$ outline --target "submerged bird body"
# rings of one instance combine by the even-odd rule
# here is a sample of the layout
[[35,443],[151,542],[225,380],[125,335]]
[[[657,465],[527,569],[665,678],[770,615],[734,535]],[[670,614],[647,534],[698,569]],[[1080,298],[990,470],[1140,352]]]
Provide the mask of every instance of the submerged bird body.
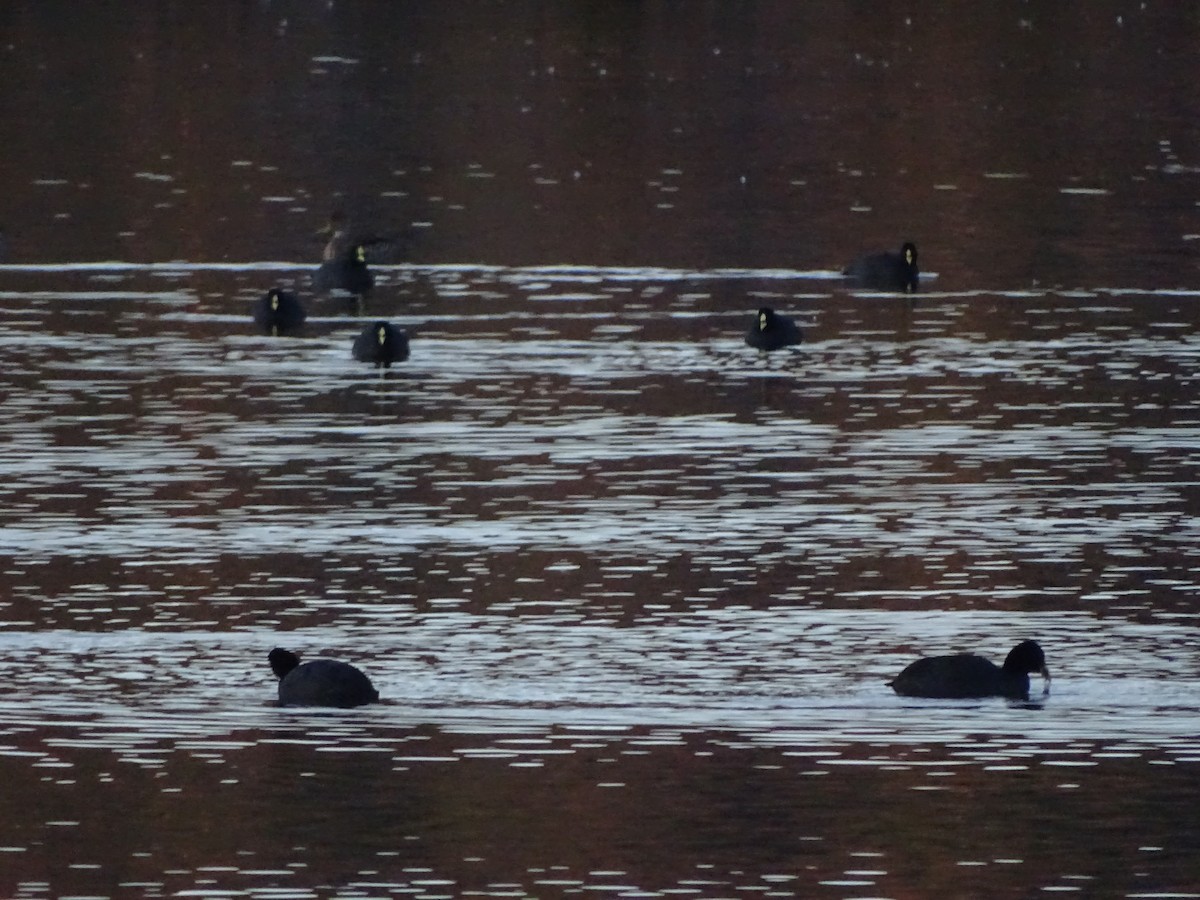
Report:
[[899,254],[891,253],[882,253],[865,256],[856,260],[844,270],[843,274],[857,286],[871,290],[913,293],[918,290],[919,278],[916,246],[910,242],[903,245]]
[[361,362],[370,362],[378,367],[387,368],[394,362],[403,362],[409,358],[409,343],[407,335],[404,331],[385,321],[376,321],[364,329],[355,339],[352,350],[353,358]]
[[274,648],[267,657],[274,673],[280,679],[278,691],[280,706],[315,706],[349,708],[376,702],[380,698],[367,676],[354,666],[341,661],[322,659],[301,663],[297,655],[281,648]]
[[759,309],[754,322],[746,333],[745,341],[748,346],[765,351],[771,351],[792,345],[800,344],[803,338],[802,331],[791,318],[777,314],[770,308],[764,307]]
[[952,655],[922,658],[908,665],[890,684],[896,693],[906,696],[953,699],[977,698],[997,696],[1013,699],[1028,699],[1030,687],[1029,673],[1040,673],[1045,680],[1048,694],[1050,677],[1042,649],[1035,641],[1026,640],[1014,647],[1001,667],[978,655],[964,653]]
[[292,293],[277,288],[273,288],[256,301],[253,312],[254,321],[262,331],[275,335],[283,334],[300,328],[304,323],[306,316],[303,306]]

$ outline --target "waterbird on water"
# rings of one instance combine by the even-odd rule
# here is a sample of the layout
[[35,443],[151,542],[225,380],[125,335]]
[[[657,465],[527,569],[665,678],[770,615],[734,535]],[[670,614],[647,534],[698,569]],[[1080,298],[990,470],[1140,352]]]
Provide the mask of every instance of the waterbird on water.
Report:
[[918,290],[919,278],[916,247],[912,242],[905,242],[898,254],[887,252],[863,256],[851,263],[842,273],[857,286],[871,290],[914,293]]
[[314,277],[314,288],[319,294],[340,291],[364,298],[373,287],[374,277],[368,266],[373,262],[380,262],[381,254],[384,260],[402,250],[407,242],[406,236],[399,234],[374,234],[352,229],[343,211],[335,210],[330,216],[328,223],[315,234],[326,241],[322,253],[322,263]]
[[775,313],[770,307],[759,308],[754,322],[746,333],[745,341],[748,346],[765,351],[771,351],[802,342],[802,331],[791,318]]
[[407,333],[388,322],[380,320],[375,322],[363,329],[353,343],[352,354],[355,359],[361,362],[369,362],[381,368],[388,368],[394,362],[403,362],[409,358],[409,343]]
[[268,660],[274,674],[280,679],[278,689],[279,704],[283,706],[314,706],[348,708],[378,702],[379,696],[367,676],[351,664],[331,659],[320,659],[302,663],[298,655],[282,648],[274,648],[268,655]]
[[1013,699],[1028,699],[1030,687],[1029,673],[1040,673],[1044,679],[1044,694],[1049,694],[1050,676],[1041,647],[1032,639],[1017,644],[1009,653],[1001,667],[982,657],[969,653],[921,658],[907,666],[890,684],[896,693],[906,696],[933,698],[977,698],[997,696]]
[[360,297],[367,295],[373,287],[374,277],[367,264],[366,248],[363,243],[349,245],[340,251],[340,255],[322,262],[313,277],[313,289],[319,293],[329,293],[333,291],[339,291]]
[[253,318],[260,330],[273,335],[285,334],[301,327],[305,321],[306,315],[303,306],[293,293],[277,288],[272,288],[255,302],[253,310]]

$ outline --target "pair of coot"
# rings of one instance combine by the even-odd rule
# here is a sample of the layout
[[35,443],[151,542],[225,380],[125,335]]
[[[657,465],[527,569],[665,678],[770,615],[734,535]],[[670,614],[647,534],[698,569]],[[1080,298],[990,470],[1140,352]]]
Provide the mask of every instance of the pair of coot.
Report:
[[[919,281],[916,246],[907,241],[898,253],[881,253],[864,256],[855,261],[841,273],[856,286],[873,290],[912,293],[917,292]],[[803,341],[803,332],[792,318],[777,313],[767,306],[758,310],[755,320],[745,335],[745,341],[748,346],[768,352],[799,344]]]
[[[921,658],[909,665],[890,684],[896,693],[913,697],[959,699],[999,696],[1014,699],[1028,699],[1030,687],[1029,674],[1040,673],[1045,680],[1045,693],[1049,692],[1050,676],[1041,647],[1034,640],[1026,640],[1013,647],[1001,667],[973,653]],[[268,655],[269,665],[280,680],[278,691],[280,705],[315,706],[349,708],[377,702],[380,696],[365,674],[351,664],[323,658],[302,664],[295,653],[276,647]]]
[[[328,225],[318,233],[328,238],[322,256],[322,263],[312,277],[314,291],[319,294],[340,292],[363,298],[373,288],[374,278],[367,264],[367,247],[374,243],[383,243],[389,239],[372,237],[353,237],[347,229],[344,218],[340,213],[333,213]],[[278,288],[273,288],[256,303],[253,316],[261,329],[271,334],[284,334],[297,329],[304,323],[305,310],[294,294]]]
[[[406,361],[409,356],[409,340],[406,332],[389,322],[378,320],[365,327],[356,337],[352,347],[352,356],[358,361],[371,363],[378,367],[387,368],[393,363]],[[256,302],[253,311],[254,321],[261,330],[275,336],[297,332],[305,322],[306,314],[303,306],[293,293],[277,288],[273,288]]]

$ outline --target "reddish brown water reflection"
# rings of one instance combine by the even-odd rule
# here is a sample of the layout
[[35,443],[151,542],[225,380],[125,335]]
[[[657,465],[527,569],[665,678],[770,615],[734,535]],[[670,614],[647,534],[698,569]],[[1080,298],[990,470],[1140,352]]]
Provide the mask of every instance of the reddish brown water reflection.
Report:
[[922,258],[957,286],[1005,288],[1038,284],[1141,285],[1143,264],[1163,287],[1191,283],[1196,127],[1194,48],[1200,27],[1195,11],[1172,4],[1095,3],[1069,12],[1002,4],[966,13],[931,1],[883,10],[831,4],[764,3],[734,12],[719,5],[482,3],[454,16],[416,4],[291,2],[204,8],[168,3],[148,15],[29,2],[5,5],[9,49],[0,58],[7,99],[0,120],[11,138],[0,171],[14,259],[297,259],[334,204],[373,227],[413,228],[415,258],[426,262],[555,263],[838,267],[856,252],[912,238],[927,249]]
[[[508,745],[511,758],[472,758],[468,740],[421,729],[396,742],[327,754],[287,741],[228,754],[181,750],[135,765],[81,747],[62,750],[62,764],[31,781],[27,763],[7,759],[2,842],[8,896],[38,896],[49,882],[56,895],[163,896],[559,896],[602,892],[624,896],[1004,896],[1063,890],[1087,896],[1184,896],[1195,883],[1196,816],[1165,818],[1148,810],[1177,808],[1177,797],[1193,793],[1191,767],[1161,767],[1147,783],[1146,760],[1113,760],[1085,769],[1040,764],[1020,771],[987,772],[935,751],[880,768],[863,748],[861,764],[833,766],[727,742],[723,735],[627,746],[584,735],[566,756],[539,757],[538,742],[520,734]],[[85,808],[77,804],[81,789],[95,799]]]
[[[294,3],[158,4],[150,10],[27,1],[0,6],[0,214],[10,267],[0,268],[0,351],[4,357],[0,630],[0,894],[7,896],[856,896],[1197,895],[1197,727],[1196,382],[1197,13],[1186,4],[1094,2],[1085,7],[651,4]],[[369,228],[400,233],[364,312],[400,319],[414,333],[412,360],[381,379],[348,361],[357,307],[308,295],[319,227],[335,206]],[[1048,643],[1056,690],[1044,707],[904,705],[883,684],[912,655],[969,646],[995,656],[1028,631]],[[281,714],[261,656],[277,641],[362,662],[390,703],[343,718]],[[833,275],[857,251],[895,247],[914,238],[929,276],[919,301],[848,294]],[[311,308],[304,336],[277,342],[252,334],[248,303],[274,282],[298,288]],[[799,316],[809,344],[765,359],[740,344],[748,313],[765,303]],[[89,269],[79,263],[109,259],[177,266]]]

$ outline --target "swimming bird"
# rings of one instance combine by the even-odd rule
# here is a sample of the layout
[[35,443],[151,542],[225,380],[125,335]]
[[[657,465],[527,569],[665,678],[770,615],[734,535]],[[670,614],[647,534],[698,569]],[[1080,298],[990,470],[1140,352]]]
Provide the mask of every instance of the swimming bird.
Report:
[[275,335],[284,334],[296,330],[302,326],[306,317],[303,306],[293,293],[277,288],[272,288],[255,302],[253,310],[253,317],[256,324],[262,331]]
[[772,351],[786,346],[800,344],[803,338],[802,332],[793,319],[777,314],[771,308],[763,307],[758,310],[755,321],[746,333],[745,339],[746,345],[765,351]]
[[281,648],[274,648],[267,656],[273,672],[280,680],[278,689],[279,703],[283,706],[315,706],[347,708],[378,702],[379,696],[367,676],[351,664],[331,659],[320,659],[302,663],[296,654]]
[[369,362],[381,368],[388,368],[394,362],[403,362],[409,358],[409,343],[407,333],[388,322],[380,320],[366,327],[355,339],[352,349],[353,358],[361,362]]
[[905,242],[898,254],[887,252],[864,256],[855,260],[842,273],[859,287],[872,290],[911,293],[918,291],[919,277],[916,247],[912,242]]
[[348,245],[339,251],[340,255],[324,260],[313,277],[313,289],[319,293],[328,293],[337,291],[361,297],[369,293],[374,283],[374,277],[367,264],[366,244],[356,243]]
[[322,253],[322,262],[336,261],[344,257],[356,247],[361,246],[368,262],[395,261],[391,258],[408,248],[409,236],[401,232],[383,233],[368,232],[351,226],[344,212],[340,210],[333,210],[325,226],[316,232],[316,236],[325,241]]
[[998,696],[1016,699],[1028,699],[1030,687],[1029,673],[1040,673],[1045,680],[1044,693],[1049,694],[1050,676],[1041,647],[1034,640],[1026,640],[1014,646],[1000,667],[980,656],[964,653],[953,655],[921,658],[907,666],[890,684],[896,693],[906,696],[934,698],[976,698]]

